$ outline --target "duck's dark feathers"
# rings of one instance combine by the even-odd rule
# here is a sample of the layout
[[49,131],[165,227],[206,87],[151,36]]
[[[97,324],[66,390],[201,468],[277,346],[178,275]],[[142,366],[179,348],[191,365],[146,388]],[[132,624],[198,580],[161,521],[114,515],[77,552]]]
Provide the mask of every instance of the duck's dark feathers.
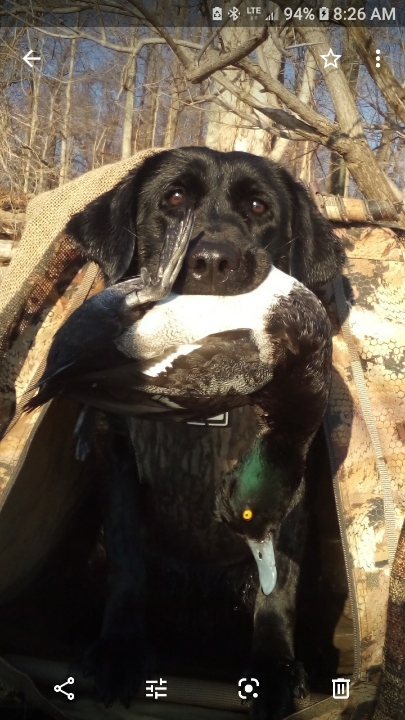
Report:
[[[204,417],[251,402],[250,397],[272,381],[275,369],[284,363],[287,357],[302,366],[312,362],[313,344],[323,346],[331,340],[325,310],[316,297],[296,280],[273,267],[266,279],[256,290],[237,296],[191,296],[171,294],[142,315],[136,310],[122,310],[122,297],[133,291],[134,279],[108,289],[86,303],[73,315],[57,334],[50,352],[46,370],[39,384],[41,390],[28,406],[35,407],[61,392],[71,394],[83,402],[100,409],[129,414],[188,419]],[[95,334],[92,352],[79,353],[80,337],[91,332]],[[111,309],[119,296],[118,310]],[[103,323],[104,329],[100,342],[100,327]],[[108,309],[108,319],[103,321]]]

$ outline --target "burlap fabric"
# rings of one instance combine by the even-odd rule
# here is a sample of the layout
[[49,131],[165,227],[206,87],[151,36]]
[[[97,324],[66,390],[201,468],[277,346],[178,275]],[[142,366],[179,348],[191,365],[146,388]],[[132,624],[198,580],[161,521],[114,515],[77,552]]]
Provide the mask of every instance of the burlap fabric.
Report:
[[[0,443],[0,510],[7,502],[7,510],[0,525],[0,600],[11,597],[31,576],[44,559],[51,543],[60,537],[73,509],[75,495],[79,488],[82,470],[73,457],[73,446],[65,441],[63,432],[57,434],[51,423],[65,424],[66,438],[75,424],[75,410],[71,404],[62,419],[52,420],[52,414],[41,428],[49,408],[40,408],[29,414],[22,413],[22,408],[28,397],[27,390],[41,374],[53,336],[69,314],[91,293],[103,287],[104,281],[96,264],[87,262],[63,231],[68,219],[93,199],[109,189],[155,151],[145,150],[124,161],[99,168],[61,187],[38,196],[29,203],[25,230],[18,249],[0,286],[0,438],[8,430]],[[30,535],[25,535],[22,527],[17,531],[19,517],[25,508],[28,512],[33,505],[36,509],[43,508],[42,522],[30,528]],[[31,478],[24,501],[11,492],[16,478],[26,474]],[[66,484],[59,460],[62,454],[70,471],[70,483]],[[47,463],[37,449],[40,427],[41,443],[48,442]],[[30,554],[23,550],[28,542],[30,546]],[[49,493],[51,487],[57,488],[58,492]],[[80,497],[85,491],[85,486],[81,487]],[[30,472],[27,463],[36,470]]]
[[[28,298],[34,285],[42,280],[42,276],[50,266],[51,257],[57,254],[63,239],[62,232],[67,222],[73,214],[83,209],[88,203],[114,186],[132,169],[141,164],[145,159],[160,150],[142,150],[125,160],[101,167],[51,191],[43,193],[30,202],[27,209],[25,230],[20,242],[18,252],[12,261],[0,288],[0,339],[3,340]],[[61,259],[59,267],[64,267]]]
[[85,261],[68,237],[62,232],[67,222],[73,214],[81,210],[92,200],[115,185],[130,170],[139,165],[150,155],[157,151],[145,150],[126,160],[99,168],[59,188],[41,195],[28,204],[26,227],[17,252],[0,287],[0,438],[7,427],[23,394],[33,379],[47,352],[53,335],[69,313],[86,297],[96,276],[97,269],[95,265],[84,267]]
[[[347,271],[354,289],[354,300],[348,308],[341,283],[335,283],[335,295],[329,307],[335,327],[333,387],[326,425],[353,608],[356,639],[356,677],[359,681],[358,688],[369,697],[375,689],[364,682],[370,667],[381,664],[390,571],[404,514],[405,448],[405,332],[402,323],[405,307],[405,277],[403,252],[397,237],[392,231],[381,228],[345,232],[349,261]],[[75,305],[102,285],[103,279],[97,281],[97,268],[85,261],[62,231],[69,217],[98,195],[114,186],[126,173],[154,151],[150,150],[118,163],[98,169],[62,187],[38,197],[29,206],[25,233],[0,290],[0,339],[2,350],[0,377],[3,428],[9,424],[27,389],[43,363],[53,335]],[[56,447],[51,431],[55,424],[51,408],[20,417],[0,444],[0,506],[3,518],[12,500],[15,480],[25,472],[28,482],[33,473],[32,458],[35,454],[35,440],[40,432],[51,434],[50,448]],[[0,599],[12,596],[41,562],[48,546],[61,530],[52,526],[52,500],[47,496],[44,542],[38,532],[36,549],[16,540],[23,532],[23,524],[14,528],[13,574],[10,579],[8,556],[12,523],[6,523],[8,536],[2,537],[0,522]],[[353,695],[347,709],[343,701],[324,701],[330,705],[301,711],[296,717],[321,719],[366,717]],[[79,408],[67,404],[66,438],[70,433]],[[58,474],[58,464],[54,459],[44,469],[48,477],[47,488]],[[66,462],[77,481],[80,473],[70,449]],[[58,501],[58,520],[69,521]],[[19,573],[18,560],[21,554],[27,555]],[[80,483],[72,484],[73,497]],[[68,496],[65,492],[64,499],[70,511]],[[37,482],[36,491],[40,493],[41,483]]]

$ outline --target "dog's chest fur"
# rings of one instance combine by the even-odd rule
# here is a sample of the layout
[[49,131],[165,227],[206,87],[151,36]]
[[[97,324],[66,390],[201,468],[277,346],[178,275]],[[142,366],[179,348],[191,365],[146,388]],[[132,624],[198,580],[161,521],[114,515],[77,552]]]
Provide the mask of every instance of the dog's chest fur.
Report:
[[251,553],[246,543],[224,524],[214,520],[214,506],[215,492],[225,473],[229,471],[249,448],[259,431],[258,419],[251,407],[244,407],[230,412],[230,422],[228,427],[207,427],[190,425],[185,423],[153,422],[131,419],[131,434],[135,446],[140,478],[151,487],[151,499],[143,522],[147,547],[158,553],[173,555],[188,561],[206,561],[224,565],[231,564],[250,557]]

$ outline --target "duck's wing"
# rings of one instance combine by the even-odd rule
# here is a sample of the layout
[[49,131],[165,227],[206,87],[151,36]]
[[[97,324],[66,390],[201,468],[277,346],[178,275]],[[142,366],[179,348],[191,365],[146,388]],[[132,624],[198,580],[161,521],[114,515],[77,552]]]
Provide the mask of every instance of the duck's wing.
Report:
[[129,360],[117,348],[114,342],[128,325],[134,322],[150,307],[151,303],[159,301],[169,293],[181,267],[187,249],[193,226],[194,215],[190,210],[180,222],[173,223],[167,228],[155,278],[153,280],[146,268],[142,268],[140,276],[126,280],[102,291],[85,302],[71,315],[55,335],[49,353],[45,370],[37,385],[39,393],[27,403],[26,409],[30,410],[46,402],[64,389],[64,384],[86,372],[125,364]]
[[[190,345],[173,346],[163,354],[148,361],[133,362],[85,374],[66,386],[65,391],[85,403],[102,409],[134,415],[164,414],[183,419],[207,417],[213,414],[249,403],[249,396],[272,380],[274,365],[267,357],[263,361],[253,332],[249,329],[239,329],[211,335]],[[273,361],[277,362],[277,353],[275,349]]]
[[[210,335],[188,346],[180,346],[163,358],[141,363],[139,367],[143,387],[164,391],[167,389],[171,394],[180,397],[227,397],[231,395],[247,395],[261,388],[271,380],[278,353],[275,347],[271,359],[267,348],[266,357],[263,357],[254,332],[250,329],[241,328],[236,330],[230,330]],[[130,368],[128,364],[126,372],[130,373]]]

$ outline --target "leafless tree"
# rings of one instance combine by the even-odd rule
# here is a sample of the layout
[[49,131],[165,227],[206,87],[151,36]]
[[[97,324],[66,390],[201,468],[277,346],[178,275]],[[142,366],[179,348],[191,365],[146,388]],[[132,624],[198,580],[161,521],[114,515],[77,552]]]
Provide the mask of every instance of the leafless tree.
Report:
[[[399,27],[377,29],[372,33],[363,27],[327,26],[314,20],[308,28],[296,18],[272,27],[237,27],[226,18],[220,28],[212,28],[210,18],[202,12],[192,28],[189,3],[183,0],[178,5],[176,18],[174,6],[166,9],[166,23],[141,0],[72,2],[68,9],[54,0],[39,0],[30,6],[9,0],[0,12],[5,19],[4,44],[0,57],[2,76],[0,122],[4,131],[0,151],[0,185],[37,192],[99,165],[129,155],[141,147],[204,144],[224,150],[239,149],[266,155],[287,165],[302,180],[318,179],[330,191],[401,202],[404,177],[405,98],[403,48],[404,30]],[[42,57],[32,70],[20,62],[28,47],[27,37]],[[338,66],[325,68],[321,57],[332,45],[343,58]],[[378,71],[371,59],[377,43],[390,50]],[[103,22],[107,11],[115,13],[116,24]]]

